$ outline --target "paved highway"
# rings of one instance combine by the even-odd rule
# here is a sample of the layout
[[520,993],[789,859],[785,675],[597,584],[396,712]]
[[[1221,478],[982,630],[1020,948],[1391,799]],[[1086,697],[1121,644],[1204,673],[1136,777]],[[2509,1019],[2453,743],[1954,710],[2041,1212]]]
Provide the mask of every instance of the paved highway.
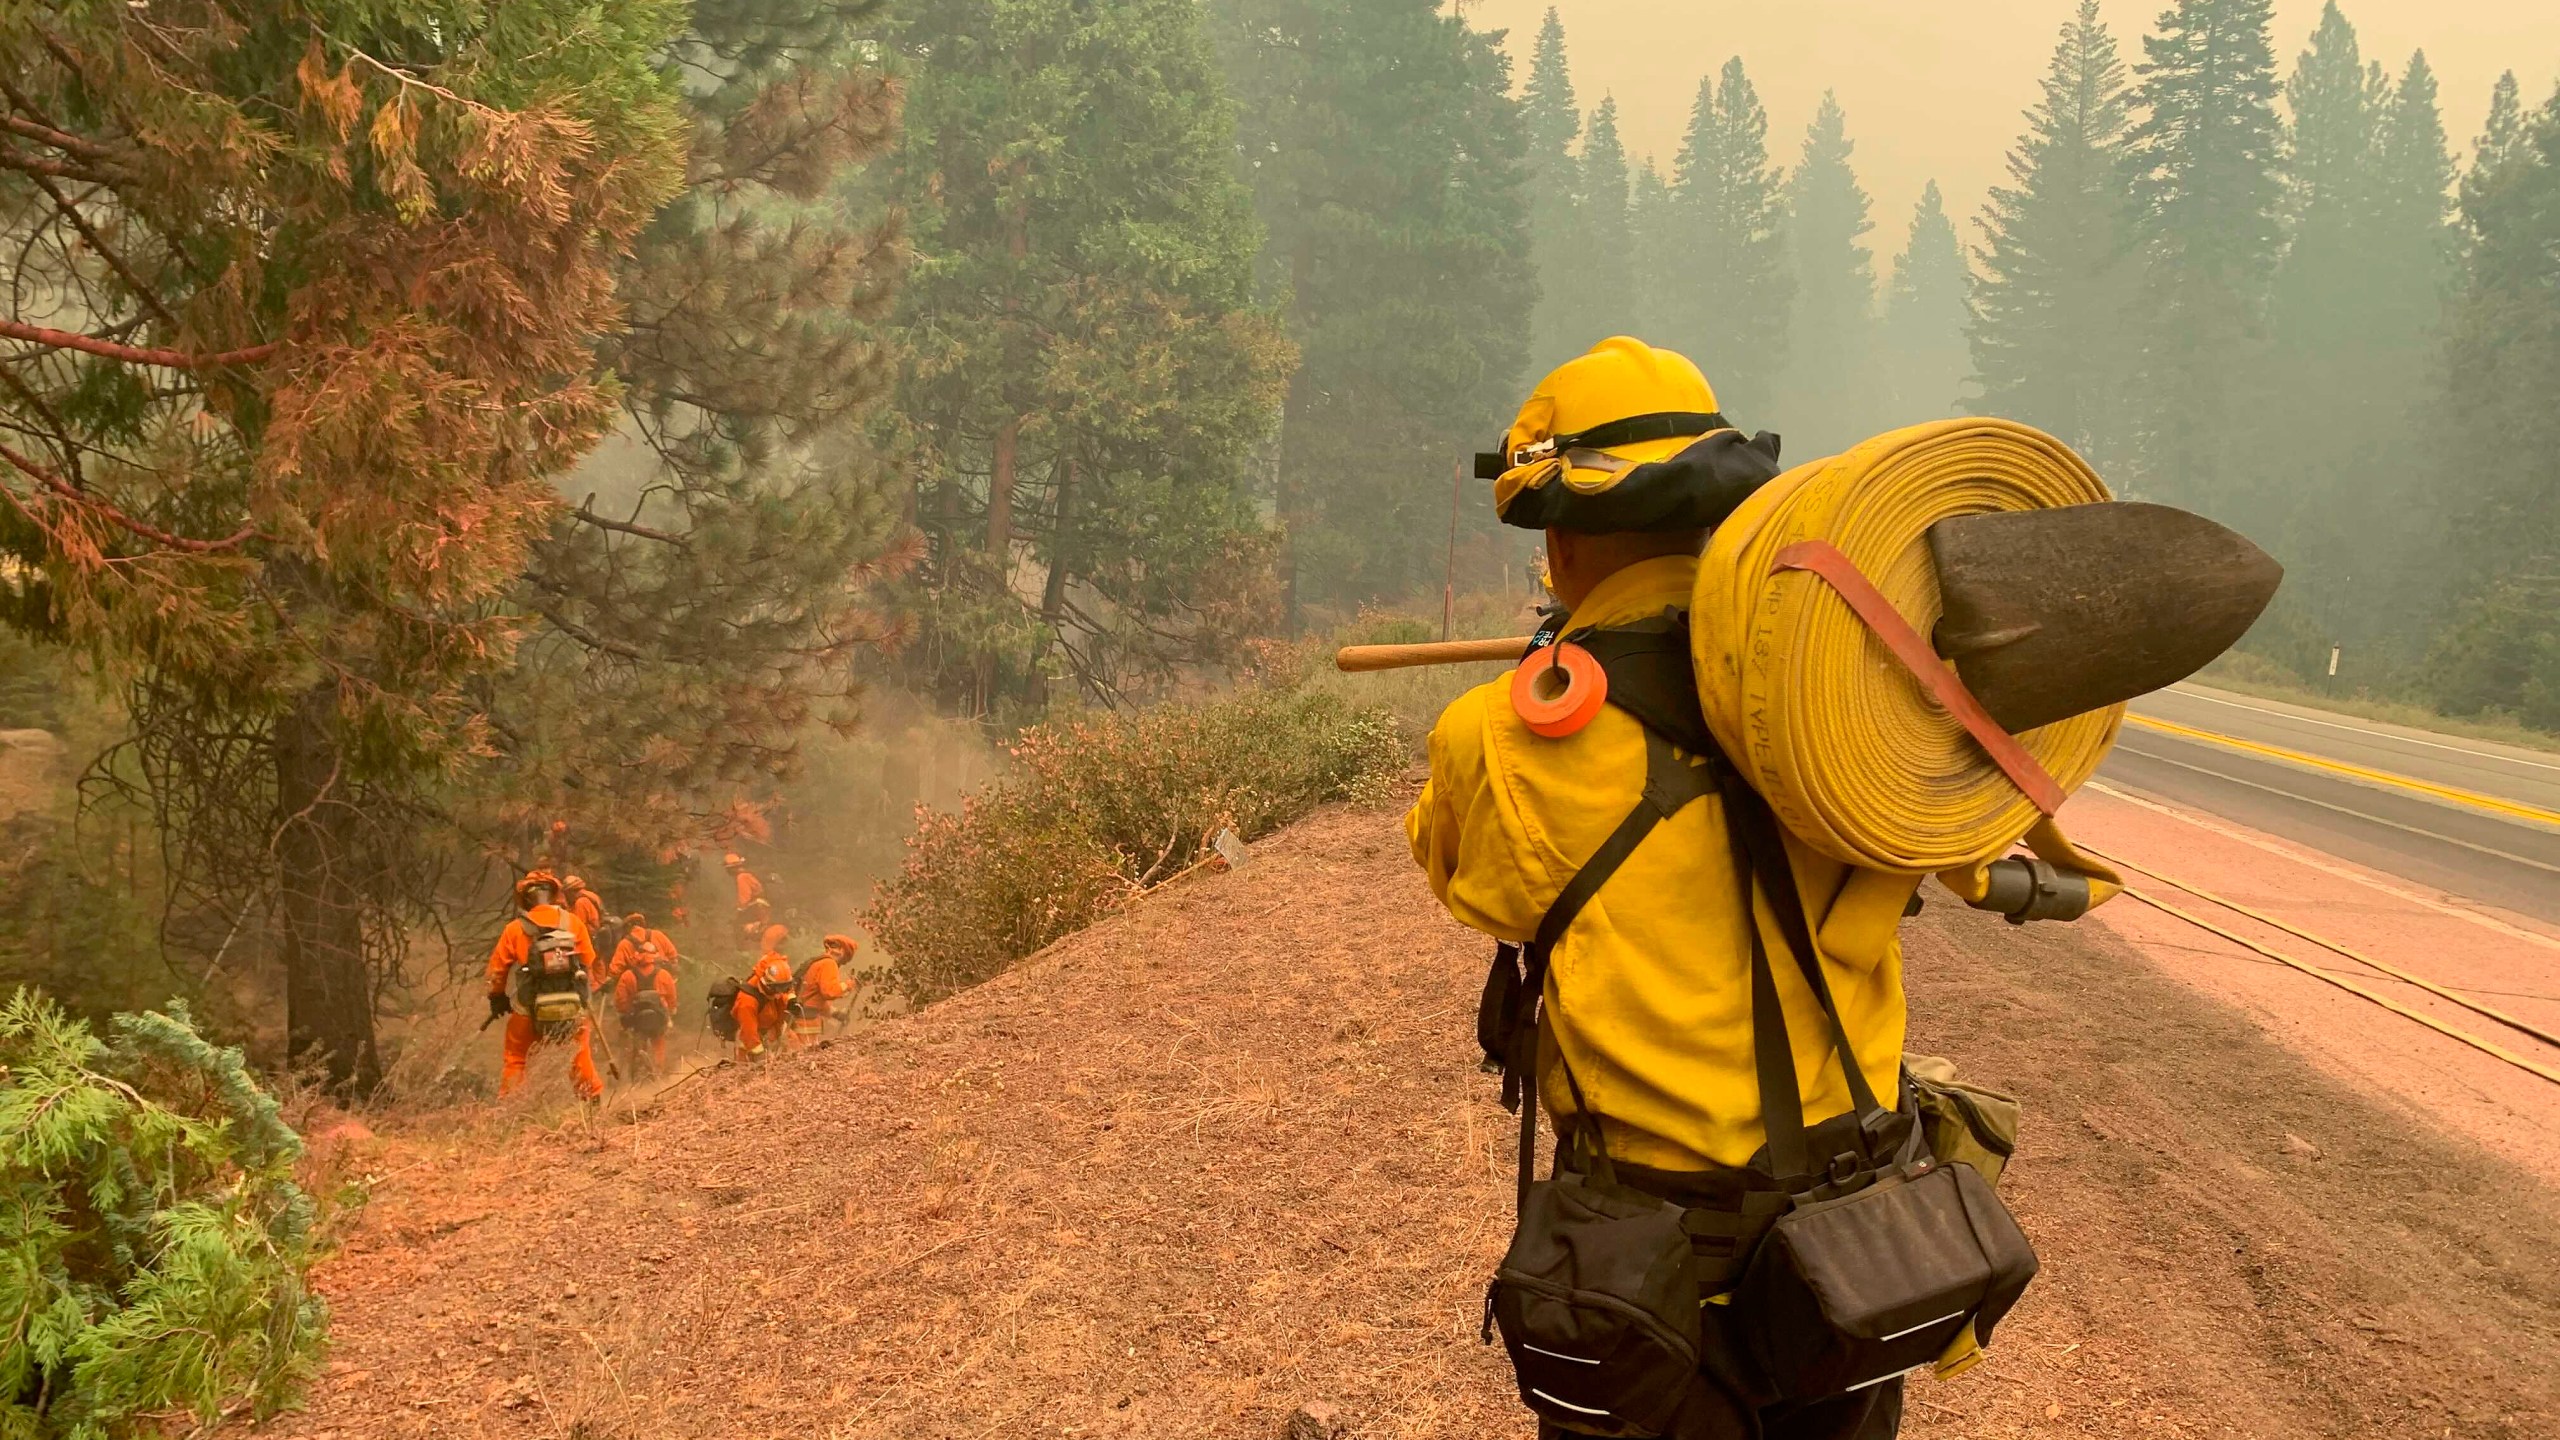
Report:
[[2118,787],[2214,815],[2430,888],[2560,924],[2560,755],[2414,730],[2193,686],[2180,686],[2140,700],[2100,778]]

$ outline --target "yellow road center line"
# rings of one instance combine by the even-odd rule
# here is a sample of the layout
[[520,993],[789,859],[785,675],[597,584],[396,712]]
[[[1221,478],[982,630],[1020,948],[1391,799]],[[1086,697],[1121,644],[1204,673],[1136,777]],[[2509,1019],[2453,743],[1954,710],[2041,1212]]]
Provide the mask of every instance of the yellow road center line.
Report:
[[2229,736],[2139,714],[2127,714],[2127,722],[2156,732],[2253,753],[2356,779],[2560,828],[2560,812],[2462,789]]

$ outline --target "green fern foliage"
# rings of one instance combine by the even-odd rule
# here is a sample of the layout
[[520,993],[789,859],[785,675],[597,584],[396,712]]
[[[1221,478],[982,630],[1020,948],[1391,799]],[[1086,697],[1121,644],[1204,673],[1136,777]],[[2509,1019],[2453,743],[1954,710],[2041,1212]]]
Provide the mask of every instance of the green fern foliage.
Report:
[[292,1401],[314,1367],[325,1336],[326,1308],[305,1282],[316,1249],[314,1205],[292,1178],[303,1144],[247,1070],[241,1051],[204,1041],[179,1002],[165,1012],[117,1016],[105,1039],[34,992],[21,989],[0,1006],[0,1440],[108,1440],[207,1431],[230,1416],[268,1416]]

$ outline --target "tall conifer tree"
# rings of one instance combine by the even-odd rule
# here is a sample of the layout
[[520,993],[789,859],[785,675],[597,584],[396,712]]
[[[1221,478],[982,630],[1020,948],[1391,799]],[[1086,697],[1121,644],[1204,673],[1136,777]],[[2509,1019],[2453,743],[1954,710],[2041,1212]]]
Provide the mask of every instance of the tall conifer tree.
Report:
[[1783,427],[1800,437],[1796,455],[1825,453],[1864,438],[1882,414],[1875,397],[1873,258],[1863,238],[1873,229],[1869,200],[1850,166],[1855,147],[1847,134],[1845,113],[1828,91],[1806,134],[1800,160],[1788,183],[1788,228],[1796,283],[1788,379],[1779,413]]
[[1729,59],[1719,73],[1702,79],[1676,166],[1671,210],[1666,227],[1669,249],[1656,266],[1663,279],[1658,294],[1667,342],[1693,357],[1707,372],[1727,413],[1749,430],[1757,419],[1771,415],[1786,357],[1795,278],[1785,239],[1785,181],[1767,154],[1767,116],[1739,57]]
[[2082,0],[2075,17],[2064,25],[2038,103],[2025,113],[2029,128],[2006,159],[2010,184],[1993,188],[1982,218],[1971,340],[1980,411],[2039,425],[2080,449],[2111,474],[2125,457],[2125,400],[2130,371],[2117,340],[2130,317],[2135,270],[2131,262],[2133,213],[2124,196],[2128,138],[2132,125],[2127,71],[2095,0]]
[[1263,236],[1235,167],[1234,122],[1199,7],[1190,1],[916,0],[891,33],[915,72],[896,169],[918,257],[900,309],[904,355],[896,414],[920,479],[919,521],[930,549],[914,595],[921,631],[908,653],[916,678],[953,710],[983,714],[1008,699],[1038,705],[1054,677],[1107,704],[1184,662],[1223,657],[1276,599],[1250,456],[1275,423],[1292,354],[1275,318],[1255,307],[1255,267]]
[[2513,70],[2505,71],[2494,84],[2483,132],[2475,141],[2473,163],[2464,170],[2459,183],[2460,207],[2465,227],[2477,236],[2479,214],[2487,204],[2487,194],[2511,168],[2531,161],[2530,127],[2521,102],[2519,81]]
[[1560,293],[1560,281],[1582,263],[1579,196],[1580,174],[1573,148],[1582,131],[1582,114],[1572,83],[1564,29],[1556,8],[1546,11],[1535,46],[1521,104],[1527,147],[1527,184],[1532,262],[1541,289],[1531,329],[1531,370],[1542,372],[1576,353],[1568,334],[1579,329],[1568,313],[1574,301]]
[[1614,97],[1606,97],[1589,119],[1581,157],[1580,212],[1581,253],[1567,271],[1549,279],[1569,309],[1561,318],[1568,351],[1576,354],[1603,339],[1635,329],[1634,292],[1635,259],[1630,223],[1631,179]]
[[1894,423],[1910,423],[1946,417],[1956,409],[1970,367],[1966,339],[1969,275],[1937,181],[1930,180],[1916,208],[1904,249],[1897,259],[1888,289],[1883,352],[1884,369],[1895,401]]
[[2551,618],[2560,608],[2560,489],[2560,411],[2550,400],[2560,389],[2560,93],[2535,113],[2494,114],[2464,200],[2473,240],[2463,287],[2449,324],[2442,426],[2452,572],[2467,582],[2424,668],[2431,697],[2459,714],[2499,708],[2547,728],[2560,728],[2560,639]]
[[2177,0],[2145,42],[2136,101],[2145,113],[2133,136],[2132,184],[2138,201],[2142,262],[2140,367],[2136,387],[2142,488],[2171,501],[2217,508],[2252,474],[2251,460],[2231,443],[2250,404],[2252,360],[2262,345],[2268,282],[2278,248],[2280,122],[2273,106],[2277,88],[2270,30],[2272,0]]
[[[1218,0],[1218,34],[1237,99],[1244,174],[1270,227],[1263,266],[1303,358],[1289,388],[1278,463],[1292,600],[1329,603],[1408,593],[1441,580],[1453,461],[1485,439],[1517,397],[1532,298],[1520,110],[1496,36],[1471,29],[1432,0]],[[1481,505],[1461,513],[1467,538],[1481,542],[1494,523]]]

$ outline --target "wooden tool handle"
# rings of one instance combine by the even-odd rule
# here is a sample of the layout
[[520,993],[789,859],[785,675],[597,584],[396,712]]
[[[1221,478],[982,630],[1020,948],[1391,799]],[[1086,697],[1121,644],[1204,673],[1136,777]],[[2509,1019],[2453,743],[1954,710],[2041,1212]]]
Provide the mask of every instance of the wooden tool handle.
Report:
[[1507,638],[1394,645],[1346,646],[1337,652],[1336,662],[1339,670],[1352,673],[1448,664],[1516,661],[1528,647],[1532,637],[1523,636]]

